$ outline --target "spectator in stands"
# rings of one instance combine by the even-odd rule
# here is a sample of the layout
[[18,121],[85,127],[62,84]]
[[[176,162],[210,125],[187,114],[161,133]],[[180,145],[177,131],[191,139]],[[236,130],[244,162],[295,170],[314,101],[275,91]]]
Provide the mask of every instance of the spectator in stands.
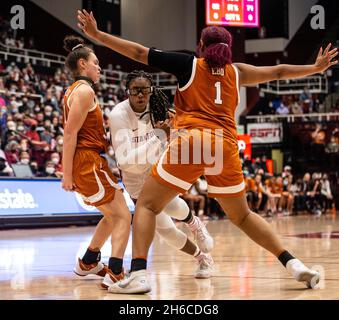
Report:
[[256,173],[258,171],[256,170],[263,169],[263,167],[262,162],[260,157],[256,157],[255,160],[255,161],[252,165],[252,172]]
[[19,144],[19,150],[20,152],[24,151],[26,152],[30,152],[29,148],[30,149],[29,141],[27,139],[23,138],[23,140],[22,138]]
[[56,172],[55,165],[52,161],[47,161],[45,167],[45,169],[44,176],[48,178],[57,178],[57,176],[55,172]]
[[35,44],[34,38],[31,36],[30,35],[27,45],[27,49],[31,49],[32,50],[36,49]]
[[313,104],[312,95],[310,92],[308,87],[306,86],[305,86],[299,98],[301,102],[303,105],[304,113],[307,113],[312,112],[313,108]]
[[27,165],[30,163],[30,154],[26,151],[21,151],[19,157],[20,161],[18,163],[22,164]]
[[10,165],[19,161],[18,146],[18,142],[14,140],[13,140],[9,142],[5,148],[5,153],[6,159]]
[[258,201],[256,203],[254,207],[255,212],[260,213],[265,210],[266,205],[268,198],[267,193],[266,195],[265,189],[262,183],[263,179],[263,177],[260,173],[256,174],[254,179],[255,187],[254,189],[257,194]]
[[321,184],[320,196],[321,198],[322,204],[322,208],[327,209],[331,209],[333,204],[333,196],[331,190],[330,182],[327,174],[324,174],[320,182]]
[[[195,185],[192,185],[190,189],[184,194],[181,196],[187,203],[189,207],[191,212],[194,216],[196,215],[200,218],[202,218],[204,214],[205,202],[205,198],[203,195],[199,195],[195,187]],[[195,207],[197,203],[198,207],[198,214],[196,214]]]
[[249,174],[245,174],[247,175],[244,175],[245,179],[246,192],[246,196],[249,207],[253,212],[254,210],[256,202],[257,204],[258,199],[257,194],[255,191],[255,186],[254,179]]
[[260,175],[261,176],[261,180],[262,182],[266,180],[266,178],[270,178],[271,176],[271,174],[267,172],[263,171],[265,170],[261,168],[256,172],[256,175]]
[[284,215],[290,215],[293,213],[294,197],[292,185],[293,180],[293,176],[291,175],[285,175],[285,178],[280,178],[283,179],[283,189],[281,195],[281,202],[280,204],[283,211]]
[[60,129],[62,126],[62,125],[59,121],[59,117],[55,116],[52,119],[51,127],[51,131],[53,134],[53,136],[60,134]]
[[52,118],[52,115],[53,107],[49,105],[46,105],[44,109],[44,120],[50,120],[51,122]]
[[282,177],[283,179],[292,177],[292,181],[293,179],[292,170],[291,166],[287,165],[283,168]]
[[279,96],[275,96],[277,97],[272,101],[273,108],[275,112],[273,113],[276,113],[276,111],[280,106],[282,102]]
[[17,127],[16,123],[8,118],[6,129],[4,131],[2,135],[2,139],[5,145],[9,142],[17,139],[17,133],[16,131]]
[[50,160],[55,166],[55,173],[58,178],[62,178],[63,176],[62,163],[61,165],[60,157],[59,153],[55,152],[54,152],[52,153],[51,154]]
[[30,165],[31,170],[33,174],[35,177],[39,177],[42,176],[41,172],[39,170],[38,164],[36,160],[31,160]]
[[333,135],[332,134],[330,141],[327,145],[325,149],[326,153],[339,153],[339,143],[337,141],[338,139]]
[[53,136],[51,132],[51,121],[49,120],[45,120],[44,125],[44,130],[40,133],[39,137],[40,136],[41,141],[45,141],[48,145],[50,145],[53,138]]
[[292,114],[302,114],[303,112],[303,111],[302,107],[298,101],[294,101],[291,105],[291,109],[290,109]]
[[312,178],[309,184],[308,185],[308,189],[306,195],[306,207],[309,212],[315,214],[319,217],[322,213],[322,205],[320,193],[321,191],[321,185],[320,178],[319,174],[315,172],[315,173],[312,174]]
[[40,142],[40,136],[36,130],[37,126],[35,120],[30,126],[29,130],[27,131],[26,135],[30,140],[30,142]]
[[280,115],[282,115],[289,114],[290,112],[287,106],[282,102],[281,102],[280,106],[276,109],[276,113]]
[[13,170],[12,169],[9,165],[6,159],[6,156],[4,151],[0,149],[0,176],[9,176],[13,174]]
[[306,207],[307,193],[310,189],[311,180],[311,176],[308,172],[304,174],[299,190],[298,201],[298,210],[304,211],[307,209]]
[[265,155],[263,155],[261,159],[261,168],[263,169],[264,173],[267,173],[268,172],[267,163],[267,156]]
[[58,135],[56,138],[56,145],[54,149],[52,150],[54,150],[60,154],[62,153],[63,143],[63,137],[62,135]]
[[251,159],[249,156],[244,154],[242,150],[240,153],[240,156],[242,160],[242,165],[243,171],[246,167],[246,170],[250,172],[252,175],[254,172]]
[[277,206],[279,209],[279,211],[281,211],[280,202],[281,196],[283,189],[283,185],[281,176],[280,178],[273,177],[271,178],[266,180],[265,183],[266,189],[266,193],[268,197],[268,208],[267,215],[270,216],[274,215],[278,213]]

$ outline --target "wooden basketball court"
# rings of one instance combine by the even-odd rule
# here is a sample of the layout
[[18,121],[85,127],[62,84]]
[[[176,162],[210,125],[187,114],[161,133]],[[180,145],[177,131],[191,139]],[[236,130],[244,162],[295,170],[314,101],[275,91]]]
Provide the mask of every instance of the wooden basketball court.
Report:
[[[195,279],[193,275],[196,265],[193,258],[168,246],[164,241],[156,237],[150,252],[149,271],[152,292],[145,295],[115,295],[99,288],[100,278],[78,277],[72,272],[77,254],[81,256],[86,249],[93,231],[94,227],[78,227],[26,230],[12,230],[0,231],[0,300],[33,299],[98,299],[109,300],[132,299],[209,299],[339,299],[339,219],[331,214],[318,218],[311,216],[289,217],[276,217],[268,220],[276,231],[282,236],[287,249],[298,257],[308,266],[317,268],[324,275],[320,285],[321,289],[311,290],[304,289],[304,285],[293,280],[279,262],[271,255],[250,240],[227,220],[209,222],[207,227],[215,240],[215,247],[212,253],[215,261],[215,270],[212,278],[203,280]],[[124,266],[127,270],[130,266],[131,252],[131,238],[127,248]],[[111,250],[108,242],[102,250],[102,261],[107,262]],[[186,226],[179,225],[187,233]]]

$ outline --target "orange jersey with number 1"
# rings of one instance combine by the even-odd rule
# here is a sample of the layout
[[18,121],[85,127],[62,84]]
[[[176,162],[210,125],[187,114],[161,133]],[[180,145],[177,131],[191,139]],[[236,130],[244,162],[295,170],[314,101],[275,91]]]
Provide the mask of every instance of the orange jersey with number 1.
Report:
[[174,102],[176,110],[176,115],[174,124],[175,128],[184,128],[188,129],[195,128],[209,128],[213,129],[222,128],[224,131],[224,137],[232,138],[235,142],[237,138],[236,125],[234,118],[235,110],[239,102],[238,75],[235,65],[227,65],[223,68],[216,68],[211,70],[203,58],[194,59],[191,80],[185,87],[177,89]]
[[[194,59],[190,81],[184,86],[177,89],[174,102],[176,111],[176,115],[174,119],[174,126],[178,131],[178,137],[172,140],[168,148],[159,160],[158,164],[153,167],[152,176],[162,183],[182,193],[189,189],[191,185],[203,174],[208,184],[208,196],[213,197],[236,197],[244,193],[245,185],[239,156],[235,118],[235,110],[239,102],[239,78],[236,66],[229,64],[222,68],[211,69],[203,59]],[[201,155],[202,161],[194,162],[194,155]],[[189,162],[181,161],[183,154],[188,156]],[[214,163],[209,161],[209,154],[215,155]],[[179,159],[179,162],[171,161],[172,158]],[[223,134],[219,133],[220,128]]]

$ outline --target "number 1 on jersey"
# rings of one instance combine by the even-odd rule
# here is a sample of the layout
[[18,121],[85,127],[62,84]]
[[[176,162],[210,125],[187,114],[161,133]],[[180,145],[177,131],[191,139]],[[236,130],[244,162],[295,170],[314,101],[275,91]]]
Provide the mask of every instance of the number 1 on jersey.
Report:
[[217,82],[215,83],[216,91],[216,99],[214,101],[215,104],[222,104],[221,95],[221,82]]

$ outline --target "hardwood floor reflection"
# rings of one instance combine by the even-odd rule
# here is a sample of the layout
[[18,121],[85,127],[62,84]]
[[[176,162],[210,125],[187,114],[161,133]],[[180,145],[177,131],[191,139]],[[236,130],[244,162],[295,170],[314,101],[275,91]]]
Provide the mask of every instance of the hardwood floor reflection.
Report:
[[[94,227],[89,227],[0,231],[0,299],[105,299],[109,300],[144,299],[299,299],[339,299],[339,219],[330,215],[317,218],[309,216],[295,217],[281,217],[268,220],[277,233],[281,235],[286,248],[311,267],[317,268],[325,276],[318,290],[305,290],[303,284],[295,282],[275,258],[250,240],[227,220],[210,222],[207,227],[215,240],[215,247],[212,253],[216,265],[212,279],[195,279],[193,275],[196,267],[195,261],[189,256],[170,247],[161,239],[156,237],[150,252],[149,267],[149,276],[153,291],[146,295],[115,295],[99,288],[100,279],[95,277],[78,278],[72,271],[77,255],[81,256],[88,246]],[[125,268],[129,268],[131,256],[131,238],[126,251]],[[102,250],[102,258],[104,262],[108,261],[110,250],[108,242]],[[185,226],[180,225],[183,231],[188,232]]]

